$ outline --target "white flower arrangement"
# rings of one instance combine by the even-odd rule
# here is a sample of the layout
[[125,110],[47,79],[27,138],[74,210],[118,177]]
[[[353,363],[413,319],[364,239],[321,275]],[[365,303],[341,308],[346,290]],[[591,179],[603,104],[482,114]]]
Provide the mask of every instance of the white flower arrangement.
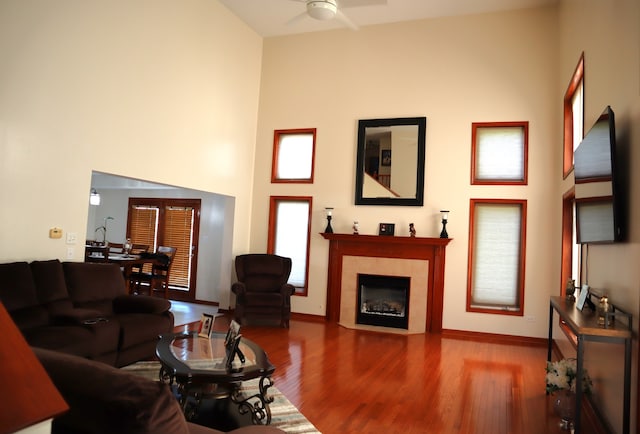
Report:
[[[567,390],[575,392],[576,390],[577,363],[576,359],[564,359],[554,362],[547,362],[546,373],[546,389],[547,393],[553,393],[559,390]],[[587,393],[591,392],[592,382],[585,368],[583,372],[582,390]]]

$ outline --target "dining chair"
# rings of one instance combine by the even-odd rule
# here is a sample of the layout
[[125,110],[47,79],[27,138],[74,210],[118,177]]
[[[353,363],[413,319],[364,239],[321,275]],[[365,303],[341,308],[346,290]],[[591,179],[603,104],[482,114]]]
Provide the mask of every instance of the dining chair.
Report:
[[122,243],[111,243],[110,241],[109,246],[109,252],[112,253],[123,253],[124,250],[123,245]]
[[99,246],[85,245],[85,262],[108,262],[109,248],[108,246]]
[[[149,249],[149,245],[143,244],[137,244],[133,243],[130,252],[132,254],[139,254],[143,252],[147,252]],[[109,249],[110,253],[124,253],[124,243],[109,243]]]
[[148,252],[149,248],[149,245],[132,243],[131,253],[134,254],[139,254]]
[[169,281],[171,266],[177,250],[175,247],[162,246],[158,246],[156,253],[148,253],[140,255],[154,260],[151,267],[151,271],[147,272],[142,269],[135,271],[130,274],[130,286],[134,288],[136,293],[140,293],[142,286],[148,286],[149,290],[149,295],[153,295],[154,290],[157,288],[164,293],[164,299],[168,299]]

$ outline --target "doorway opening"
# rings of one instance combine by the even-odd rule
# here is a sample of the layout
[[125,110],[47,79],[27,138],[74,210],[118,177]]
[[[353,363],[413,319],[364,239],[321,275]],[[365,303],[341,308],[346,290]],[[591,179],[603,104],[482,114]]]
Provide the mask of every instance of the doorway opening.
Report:
[[177,291],[195,294],[195,286],[197,271],[197,263],[200,213],[201,203],[200,199],[140,198],[129,198],[126,235],[133,243],[150,246],[149,251],[156,252],[159,246],[172,247],[176,248],[176,252],[171,263],[169,275],[169,290],[172,294]]

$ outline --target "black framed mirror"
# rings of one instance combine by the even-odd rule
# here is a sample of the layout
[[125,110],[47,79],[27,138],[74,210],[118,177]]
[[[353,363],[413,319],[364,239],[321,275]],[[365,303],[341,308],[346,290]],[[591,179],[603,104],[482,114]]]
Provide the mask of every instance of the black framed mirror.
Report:
[[426,132],[426,117],[412,117],[407,118],[372,119],[359,120],[358,127],[356,175],[355,188],[355,205],[362,205],[422,206],[424,199],[425,140]]

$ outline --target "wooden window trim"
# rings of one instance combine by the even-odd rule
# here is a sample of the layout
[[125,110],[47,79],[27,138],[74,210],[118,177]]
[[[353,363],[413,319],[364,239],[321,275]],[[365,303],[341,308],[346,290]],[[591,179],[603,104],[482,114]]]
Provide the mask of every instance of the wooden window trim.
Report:
[[[274,130],[274,137],[272,161],[271,183],[295,183],[310,184],[314,182],[315,153],[316,145],[316,128],[302,128],[298,129],[292,129]],[[288,179],[278,178],[277,174],[277,170],[279,162],[279,150],[281,137],[289,134],[312,134],[312,144],[311,167],[311,173],[309,178],[293,179]]]
[[[467,299],[466,312],[486,313],[515,316],[524,316],[524,293],[526,253],[526,229],[527,201],[516,199],[470,199],[469,238],[468,260],[467,281]],[[474,240],[475,206],[478,205],[490,204],[521,205],[520,245],[519,252],[520,257],[518,273],[518,306],[517,310],[513,310],[496,308],[483,308],[472,305],[473,265],[473,256],[475,251]]]
[[573,204],[575,197],[575,187],[571,187],[568,191],[563,194],[562,201],[562,243],[561,266],[561,275],[559,293],[562,296],[566,295],[565,292],[567,280],[572,276],[572,252],[573,236],[572,238],[574,224],[573,217]]
[[[563,104],[563,180],[573,171],[573,118],[572,99],[581,82],[584,89],[584,53],[583,51],[576,67],[564,97]],[[584,121],[584,109],[582,115]],[[584,95],[583,97],[583,108],[584,106]]]
[[[528,185],[528,131],[529,121],[514,121],[512,122],[476,122],[472,123],[472,142],[471,165],[471,185]],[[504,180],[476,179],[477,143],[477,128],[493,128],[508,127],[518,127],[523,128],[524,139],[523,142],[523,179],[519,180]]]
[[[566,296],[566,283],[572,274],[572,257],[573,231],[574,225],[573,216],[573,212],[575,196],[575,187],[571,187],[568,191],[563,194],[562,201],[562,238],[561,269],[561,275],[559,291],[560,296]],[[577,337],[563,321],[559,319],[560,328],[574,347],[577,347]]]
[[277,207],[276,206],[278,202],[284,201],[299,202],[304,201],[308,203],[309,208],[307,231],[307,238],[305,274],[305,282],[304,287],[301,288],[301,291],[296,290],[293,295],[308,297],[309,267],[311,237],[312,207],[313,198],[310,196],[270,196],[268,230],[267,253],[272,254],[275,252]]

